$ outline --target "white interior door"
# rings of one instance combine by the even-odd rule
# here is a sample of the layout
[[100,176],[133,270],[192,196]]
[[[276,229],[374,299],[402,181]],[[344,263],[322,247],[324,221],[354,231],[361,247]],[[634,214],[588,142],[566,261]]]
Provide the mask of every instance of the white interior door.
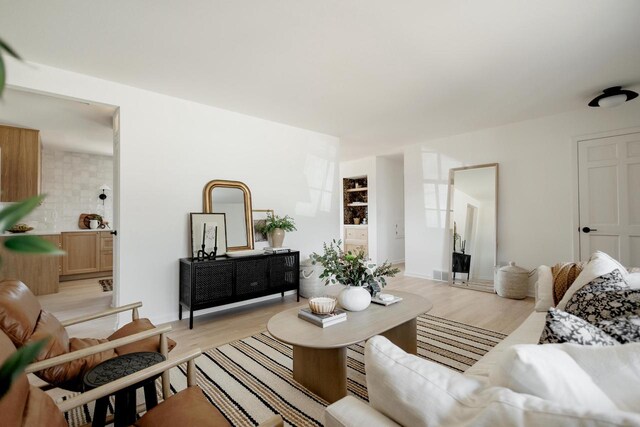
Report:
[[588,260],[592,252],[599,250],[607,253],[627,266],[640,266],[640,132],[623,135],[582,141],[578,142],[579,182],[580,249],[580,260]]

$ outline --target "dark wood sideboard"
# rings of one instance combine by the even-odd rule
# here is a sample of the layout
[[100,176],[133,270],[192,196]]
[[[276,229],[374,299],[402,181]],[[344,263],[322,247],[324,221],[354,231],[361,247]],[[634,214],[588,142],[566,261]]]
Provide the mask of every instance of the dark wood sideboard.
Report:
[[299,298],[299,251],[277,254],[268,254],[235,258],[223,257],[213,260],[198,261],[191,258],[180,259],[179,320],[182,319],[183,309],[188,309],[190,314],[189,327],[193,329],[193,311],[204,309],[279,293],[283,296],[285,291],[296,290]]

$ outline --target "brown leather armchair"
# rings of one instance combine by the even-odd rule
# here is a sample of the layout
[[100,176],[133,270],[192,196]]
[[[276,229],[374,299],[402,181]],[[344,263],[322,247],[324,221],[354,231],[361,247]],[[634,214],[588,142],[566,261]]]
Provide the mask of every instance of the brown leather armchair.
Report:
[[[42,369],[34,373],[43,380],[55,386],[75,391],[82,391],[82,376],[93,367],[105,360],[124,354],[139,351],[159,351],[166,355],[177,343],[165,337],[168,330],[156,330],[153,324],[147,319],[139,319],[137,309],[143,304],[137,303],[96,314],[61,322],[50,313],[42,309],[37,299],[22,282],[14,280],[0,281],[0,328],[10,339],[17,348],[34,341],[50,338],[37,360],[41,362]],[[69,338],[65,327],[71,325],[122,312],[132,310],[132,321],[116,331],[105,339],[85,338]],[[42,362],[53,358],[66,361],[62,364],[44,364]]]
[[[1,425],[8,427],[29,427],[34,426],[69,427],[63,413],[72,409],[130,386],[181,364],[187,363],[187,389],[167,398],[161,403],[149,411],[134,424],[139,427],[173,427],[178,426],[225,427],[230,425],[221,413],[211,405],[199,387],[195,383],[195,358],[201,354],[200,350],[194,350],[87,392],[75,396],[56,405],[50,396],[38,388],[29,385],[26,374],[19,375],[7,394],[0,399],[0,413],[2,417]],[[15,347],[7,335],[0,331],[0,365],[15,351]],[[260,427],[283,427],[283,420],[279,414],[260,424]],[[26,369],[28,373],[35,369],[33,365]],[[163,389],[169,385],[163,383]],[[163,375],[163,382],[168,378]]]

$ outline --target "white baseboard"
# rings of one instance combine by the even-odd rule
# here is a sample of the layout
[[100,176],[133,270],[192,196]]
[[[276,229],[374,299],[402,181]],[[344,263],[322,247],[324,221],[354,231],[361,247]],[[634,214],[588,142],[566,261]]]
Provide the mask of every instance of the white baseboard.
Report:
[[[266,296],[245,301],[238,302],[216,307],[200,310],[194,312],[194,319],[201,315],[219,312],[261,302],[282,298],[280,293]],[[152,323],[157,326],[166,323],[172,322],[178,320],[178,313],[177,312],[168,313],[160,315],[154,315],[148,316]],[[130,321],[130,313],[127,317],[122,318],[123,322],[119,320],[119,328]],[[187,323],[189,318],[189,313],[185,308],[183,311],[183,322],[186,318]],[[286,291],[284,296],[291,295],[295,295],[297,291]]]
[[418,273],[416,273],[409,271],[405,271],[403,276],[410,277],[424,279],[446,283],[448,282],[446,281],[435,279],[431,276]]

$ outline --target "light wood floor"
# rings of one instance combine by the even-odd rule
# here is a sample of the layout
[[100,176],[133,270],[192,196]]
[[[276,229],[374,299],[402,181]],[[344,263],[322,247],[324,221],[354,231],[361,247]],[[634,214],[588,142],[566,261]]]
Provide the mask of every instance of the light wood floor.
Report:
[[[504,299],[493,294],[451,287],[443,283],[422,279],[400,276],[390,279],[387,291],[397,289],[422,295],[433,301],[433,308],[429,314],[508,334],[518,327],[533,310],[533,299],[517,300]],[[197,347],[206,349],[249,336],[266,329],[266,324],[271,316],[285,309],[306,304],[306,299],[301,298],[300,304],[296,302],[295,294],[284,297],[194,318],[194,330],[188,330],[188,319],[169,323],[174,328],[169,336],[178,342],[177,352]],[[103,292],[96,278],[78,281],[61,283],[59,294],[38,297],[43,308],[53,313],[61,320],[103,310],[111,306],[111,292]],[[115,317],[90,322],[86,325],[80,325],[69,328],[70,336],[81,336],[104,337],[110,334],[115,326]]]

